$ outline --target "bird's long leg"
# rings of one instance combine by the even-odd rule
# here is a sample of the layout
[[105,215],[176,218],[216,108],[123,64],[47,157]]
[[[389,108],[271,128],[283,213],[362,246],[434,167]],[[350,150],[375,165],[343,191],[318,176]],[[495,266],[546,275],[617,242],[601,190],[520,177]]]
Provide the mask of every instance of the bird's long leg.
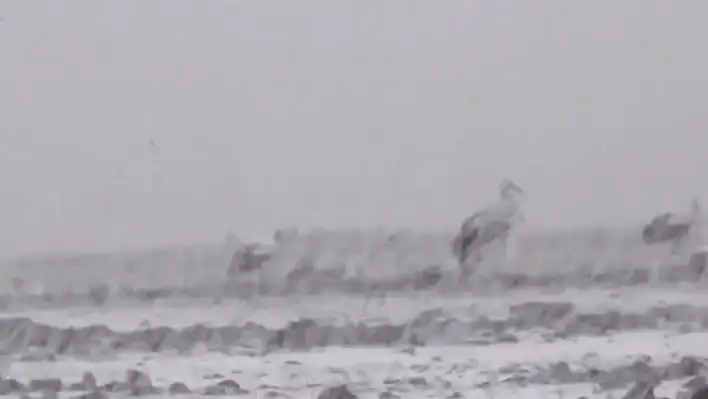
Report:
[[501,243],[502,247],[502,260],[505,264],[508,260],[508,239],[509,237],[508,233],[504,233],[500,238]]
[[676,257],[679,253],[683,245],[683,237],[679,237],[672,240],[671,251],[671,255]]
[[465,255],[460,263],[460,272],[459,282],[463,284],[468,283],[470,278],[474,273],[481,262],[483,258],[479,248],[473,245],[465,251]]

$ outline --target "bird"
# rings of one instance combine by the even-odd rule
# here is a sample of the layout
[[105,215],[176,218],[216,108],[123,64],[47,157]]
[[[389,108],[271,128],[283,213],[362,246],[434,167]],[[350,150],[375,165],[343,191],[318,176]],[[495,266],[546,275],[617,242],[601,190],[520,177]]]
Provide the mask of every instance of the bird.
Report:
[[662,243],[671,243],[670,255],[678,255],[681,250],[694,229],[700,234],[700,226],[703,219],[702,210],[702,206],[698,200],[692,200],[690,212],[686,214],[681,214],[673,212],[666,212],[656,216],[648,223],[644,227],[642,231],[642,238],[645,244],[650,245],[654,245]]
[[515,226],[525,221],[520,211],[521,206],[525,200],[524,196],[525,192],[519,186],[509,179],[504,179],[499,186],[499,201],[493,205],[476,212],[464,219],[460,227],[459,232],[454,238],[451,244],[453,254],[457,259],[460,268],[464,275],[468,275],[471,271],[468,259],[474,254],[476,264],[482,261],[481,249],[495,241],[502,241],[506,257],[507,236]]

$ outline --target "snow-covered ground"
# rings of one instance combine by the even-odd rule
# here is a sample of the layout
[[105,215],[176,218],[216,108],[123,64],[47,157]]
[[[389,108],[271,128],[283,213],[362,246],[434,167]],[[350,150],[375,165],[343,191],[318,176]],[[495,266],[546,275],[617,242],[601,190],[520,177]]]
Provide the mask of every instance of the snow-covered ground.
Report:
[[[354,294],[331,292],[308,295],[256,295],[246,299],[219,295],[200,297],[165,295],[139,302],[110,297],[103,305],[56,300],[56,292],[80,292],[98,282],[153,288],[180,282],[181,286],[222,280],[229,260],[229,250],[213,247],[172,252],[166,251],[140,255],[75,257],[76,263],[59,264],[35,260],[24,268],[9,262],[1,279],[9,292],[14,291],[0,320],[2,378],[14,378],[28,386],[31,380],[58,378],[65,384],[61,396],[77,396],[68,385],[80,381],[85,373],[92,373],[108,395],[125,396],[126,388],[110,381],[125,381],[128,368],[145,373],[157,389],[148,395],[168,396],[170,384],[184,383],[192,396],[219,396],[313,398],[328,387],[344,383],[360,398],[392,398],[621,397],[636,381],[664,377],[655,394],[673,398],[684,382],[702,374],[708,354],[708,296],[703,281],[636,280],[631,283],[609,284],[605,281],[571,287],[558,283],[500,286],[492,290],[384,290]],[[344,266],[350,276],[385,263],[389,279],[418,268],[447,263],[445,240],[424,235],[406,239],[378,231],[372,239],[341,232],[308,247],[315,238],[291,242],[278,261],[279,267],[292,266],[305,254],[320,251],[318,267]],[[516,274],[563,273],[569,270],[588,272],[638,267],[650,270],[662,261],[637,244],[590,235],[587,239],[558,237],[535,248],[527,240],[518,252],[529,259],[529,265],[509,264],[505,267]],[[214,384],[228,379],[240,385],[239,390],[214,391]],[[26,300],[33,289],[45,295],[43,301]],[[7,390],[2,380],[0,393],[17,394],[21,388]],[[553,264],[540,267],[539,259],[554,259]]]
[[[642,331],[602,337],[587,337],[553,343],[523,342],[476,347],[425,347],[410,351],[385,348],[329,348],[303,352],[286,351],[258,356],[243,356],[218,353],[206,353],[187,356],[172,354],[127,354],[104,360],[68,358],[52,362],[15,362],[9,368],[6,375],[24,380],[60,377],[63,381],[78,382],[84,372],[92,372],[100,383],[122,380],[127,369],[136,368],[150,375],[155,386],[166,387],[173,382],[182,382],[197,392],[216,378],[228,378],[238,382],[243,388],[254,394],[278,393],[293,398],[308,397],[329,386],[345,384],[362,397],[376,397],[387,390],[408,397],[451,397],[456,391],[467,397],[507,396],[524,392],[537,398],[555,392],[564,392],[578,397],[616,394],[617,389],[601,389],[598,383],[591,381],[568,383],[516,383],[513,377],[532,375],[559,362],[567,362],[571,369],[589,369],[610,370],[650,356],[648,363],[660,366],[679,361],[682,356],[708,357],[708,333],[674,334],[652,331]],[[670,391],[687,378],[668,382],[664,388]]]

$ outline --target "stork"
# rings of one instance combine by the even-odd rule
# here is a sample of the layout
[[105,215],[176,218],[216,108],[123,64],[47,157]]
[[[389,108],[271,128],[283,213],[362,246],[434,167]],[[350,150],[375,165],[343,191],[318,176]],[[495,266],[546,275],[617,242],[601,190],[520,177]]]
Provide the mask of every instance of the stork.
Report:
[[520,211],[521,206],[525,200],[523,190],[512,181],[504,179],[499,186],[499,201],[493,205],[475,213],[464,220],[458,233],[451,244],[453,253],[456,257],[464,278],[472,272],[471,267],[468,263],[469,257],[474,254],[474,260],[477,264],[482,261],[481,249],[491,243],[500,240],[503,247],[503,258],[507,259],[507,242],[509,234],[514,227],[524,221],[523,216]]
[[680,251],[684,248],[686,241],[694,230],[697,234],[698,238],[702,241],[701,233],[703,217],[702,206],[698,200],[693,200],[691,206],[690,212],[685,214],[674,213],[670,212],[664,213],[653,218],[644,228],[642,232],[643,241],[648,245],[653,245],[661,243],[671,243],[671,255],[678,255]]
[[260,270],[263,266],[272,256],[272,254],[267,252],[263,253],[261,249],[262,245],[257,243],[250,243],[234,252],[227,272],[227,277],[234,277],[240,274],[248,274]]

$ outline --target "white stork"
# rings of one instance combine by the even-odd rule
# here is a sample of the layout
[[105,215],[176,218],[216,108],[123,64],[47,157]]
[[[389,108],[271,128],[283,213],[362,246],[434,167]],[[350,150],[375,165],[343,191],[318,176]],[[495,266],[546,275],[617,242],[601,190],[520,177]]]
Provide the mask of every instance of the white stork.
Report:
[[499,201],[493,205],[475,213],[465,219],[461,226],[460,231],[452,242],[452,249],[464,276],[468,276],[472,271],[468,262],[470,255],[475,254],[474,261],[479,263],[482,259],[481,249],[492,242],[501,240],[505,259],[507,258],[507,242],[509,234],[512,228],[523,222],[524,218],[520,211],[521,206],[525,200],[523,190],[510,180],[504,179],[500,185],[499,190]]
[[690,236],[693,231],[702,242],[702,223],[704,219],[701,206],[698,200],[694,200],[691,205],[691,209],[689,213],[682,214],[669,212],[654,217],[644,228],[642,232],[643,241],[648,245],[653,245],[661,243],[671,243],[671,255],[678,255],[680,250],[684,248],[686,241]]

